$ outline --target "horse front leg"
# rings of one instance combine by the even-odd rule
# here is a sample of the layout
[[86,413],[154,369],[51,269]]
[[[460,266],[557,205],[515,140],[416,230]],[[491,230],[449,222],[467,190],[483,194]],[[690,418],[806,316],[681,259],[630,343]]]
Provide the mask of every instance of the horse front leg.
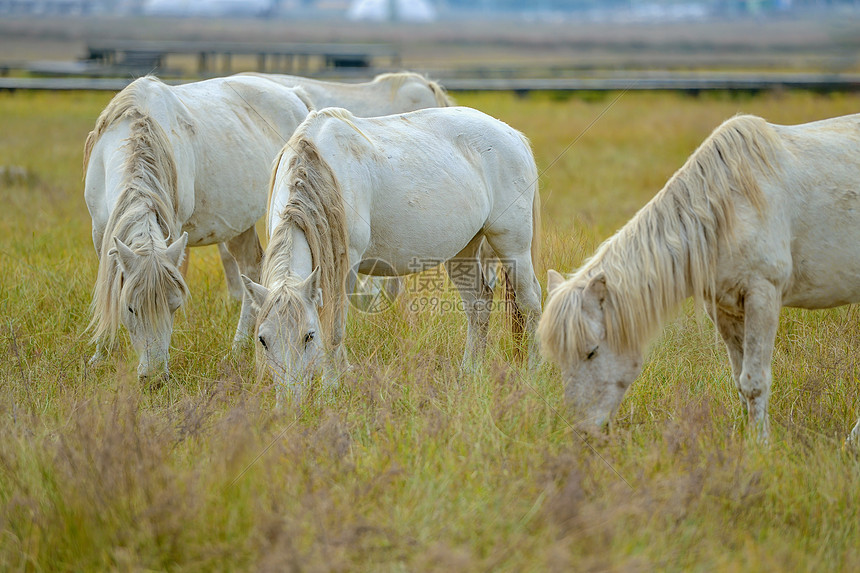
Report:
[[750,424],[756,427],[760,441],[766,443],[769,438],[769,423],[767,410],[772,379],[771,364],[781,305],[780,293],[772,283],[762,280],[751,286],[744,297],[744,334],[742,367],[738,384],[742,396],[746,399]]
[[[260,278],[263,251],[256,233],[255,227],[251,227],[245,231],[227,242],[227,249],[242,273],[255,282],[259,282]],[[233,342],[232,351],[239,352],[251,338],[256,317],[253,308],[252,302],[248,293],[243,290],[240,316]]]
[[218,249],[224,271],[226,284],[231,297],[237,300],[241,301],[243,297],[244,291],[240,276],[240,271],[236,261],[225,243],[218,243]]
[[324,369],[323,383],[328,387],[337,387],[339,378],[343,373],[351,369],[345,345],[346,330],[349,306],[348,299],[354,290],[357,279],[357,272],[363,252],[351,247],[348,254],[349,270],[344,278],[343,291],[343,299],[334,301],[338,306],[333,318],[328,361]]
[[726,347],[732,372],[732,377],[741,400],[746,407],[746,399],[741,391],[740,380],[743,366],[744,324],[744,317],[730,314],[720,309],[708,306],[707,311],[715,325]]
[[852,450],[860,452],[860,420],[859,418],[853,429],[846,440],[845,444],[846,448],[852,449]]
[[96,347],[94,353],[88,361],[88,366],[96,366],[105,358],[104,347],[104,343],[100,340],[96,342]]

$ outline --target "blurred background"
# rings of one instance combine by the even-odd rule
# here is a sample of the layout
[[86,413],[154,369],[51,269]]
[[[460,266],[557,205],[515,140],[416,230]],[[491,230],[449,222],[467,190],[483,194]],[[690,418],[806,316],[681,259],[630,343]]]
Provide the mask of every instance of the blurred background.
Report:
[[860,0],[377,0],[0,0],[0,73],[1,87],[15,87],[15,78],[117,78],[124,81],[152,72],[164,78],[189,79],[247,71],[277,72],[359,81],[381,72],[407,69],[422,72],[444,83],[450,89],[504,89],[524,92],[533,89],[618,89],[622,88],[727,89],[790,84],[802,80],[825,89],[856,89],[860,50]]

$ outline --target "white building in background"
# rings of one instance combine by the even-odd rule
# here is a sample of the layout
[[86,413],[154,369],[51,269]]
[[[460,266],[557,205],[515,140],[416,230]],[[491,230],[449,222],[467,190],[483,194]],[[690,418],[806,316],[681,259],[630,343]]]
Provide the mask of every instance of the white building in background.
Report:
[[259,16],[271,11],[274,5],[274,0],[145,0],[142,10],[144,14],[163,16],[198,16],[211,17],[234,16]]
[[435,8],[426,0],[354,0],[347,11],[347,17],[352,20],[377,21],[426,22],[434,21],[437,16]]

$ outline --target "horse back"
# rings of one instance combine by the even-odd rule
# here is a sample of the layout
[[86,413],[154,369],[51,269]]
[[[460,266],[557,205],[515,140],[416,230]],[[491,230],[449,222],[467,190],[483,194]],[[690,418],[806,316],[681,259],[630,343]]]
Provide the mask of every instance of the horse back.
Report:
[[[731,270],[728,274],[763,276],[781,288],[784,305],[806,308],[825,308],[860,301],[860,129],[860,114],[792,126],[770,125],[781,143],[772,172],[760,174],[760,186],[765,199],[765,210],[760,215],[742,207],[737,210],[738,223],[722,267]],[[736,276],[729,281],[739,284]]]

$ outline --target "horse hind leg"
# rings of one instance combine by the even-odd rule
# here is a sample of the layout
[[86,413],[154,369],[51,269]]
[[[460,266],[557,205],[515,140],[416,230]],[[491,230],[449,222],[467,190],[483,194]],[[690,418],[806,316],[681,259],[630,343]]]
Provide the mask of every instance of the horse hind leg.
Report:
[[445,262],[446,271],[459,292],[467,319],[467,328],[466,345],[462,361],[463,371],[474,371],[483,360],[486,349],[488,328],[493,296],[493,292],[484,279],[478,255],[478,250],[483,237],[478,235],[454,258]]
[[500,272],[500,262],[492,248],[485,238],[481,242],[478,251],[478,256],[480,260],[480,266],[484,281],[489,286],[490,290],[494,290],[497,284]]
[[[240,272],[257,283],[260,279],[262,256],[263,252],[255,228],[253,226],[227,242],[227,248]],[[238,351],[250,340],[254,325],[255,318],[251,301],[247,293],[243,291],[241,297],[242,303],[239,320],[233,342],[233,352]],[[227,263],[225,267],[225,275],[229,272]]]
[[[497,254],[502,266],[508,292],[512,291],[508,306],[515,343],[518,348],[524,341],[527,345],[527,362],[530,368],[536,368],[539,362],[538,342],[535,333],[541,313],[541,288],[535,272],[531,254],[530,241],[514,241],[511,235],[489,237],[490,244]],[[519,340],[524,334],[526,341]]]

